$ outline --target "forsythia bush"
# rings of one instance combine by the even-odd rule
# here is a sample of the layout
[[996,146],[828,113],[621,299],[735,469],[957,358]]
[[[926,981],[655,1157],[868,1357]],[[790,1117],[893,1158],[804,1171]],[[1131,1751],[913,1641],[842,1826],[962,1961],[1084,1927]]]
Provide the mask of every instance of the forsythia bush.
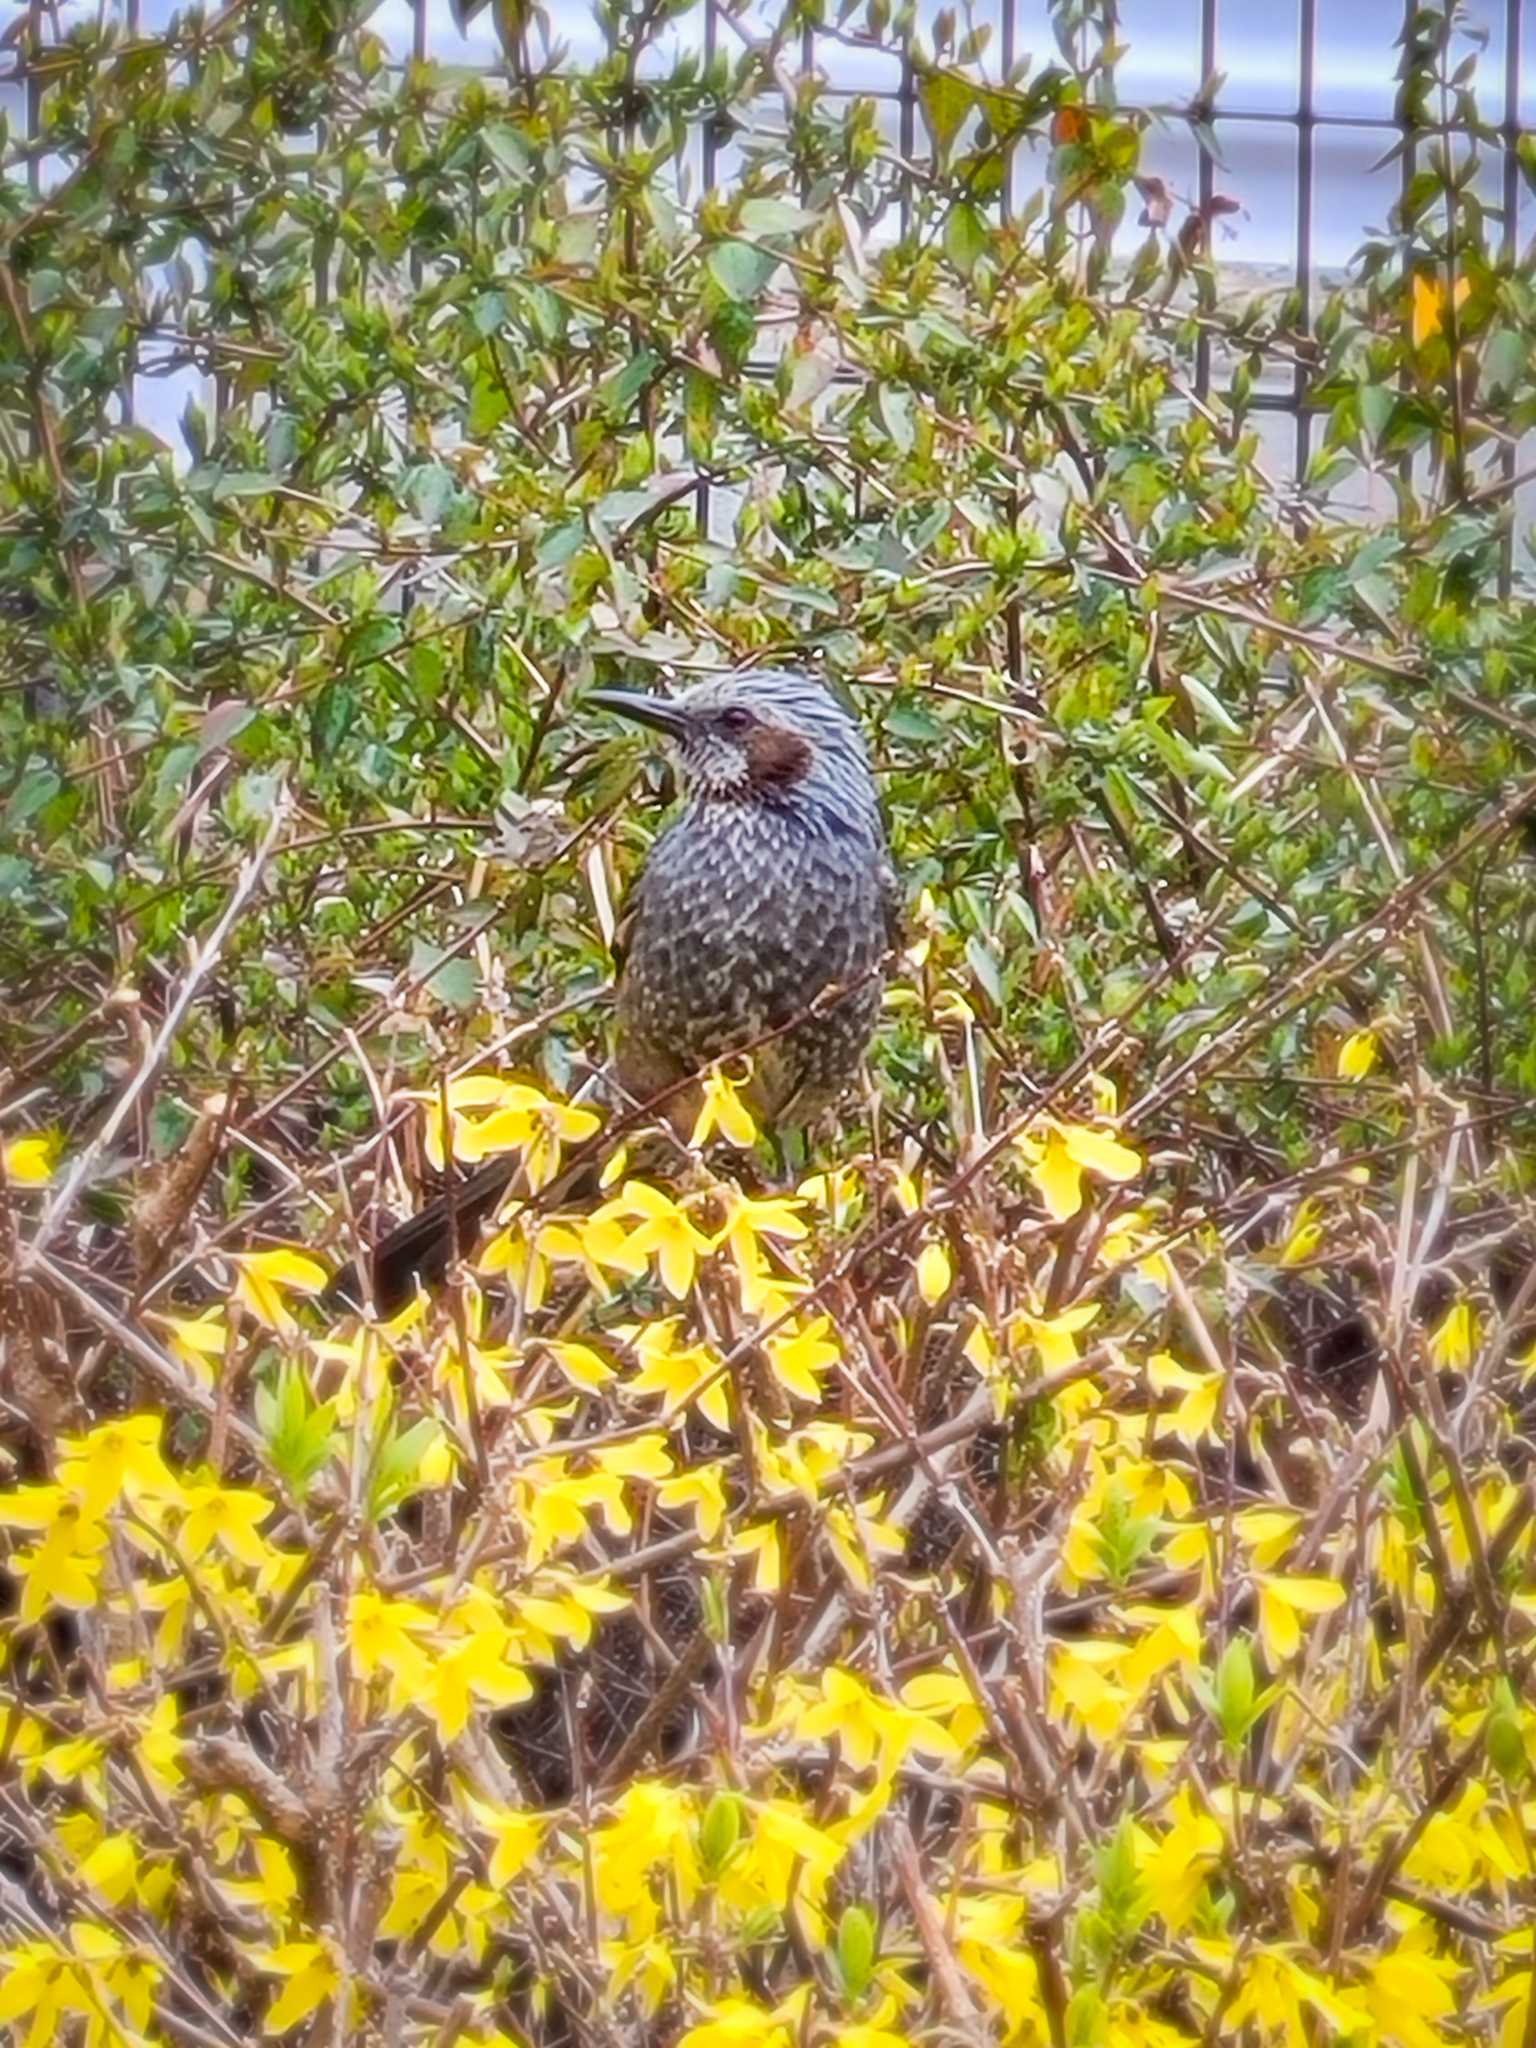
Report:
[[[1401,38],[1389,215],[1339,289],[1261,290],[1226,261],[1244,194],[1213,164],[1196,201],[1147,168],[1149,117],[1118,103],[1120,8],[1060,0],[1045,49],[876,1],[733,9],[597,0],[585,56],[533,5],[423,5],[424,55],[366,0],[236,1],[212,11],[28,6],[0,40],[26,119],[0,146],[0,2041],[60,2048],[398,2048],[1536,2048],[1536,1209],[1533,1205],[1536,613],[1525,526],[1536,393],[1535,151],[1491,112],[1459,10],[1415,8]],[[665,682],[757,659],[822,667],[864,723],[909,912],[863,1099],[805,1138],[753,1131],[734,1069],[713,1075],[691,1136],[604,1129],[579,1083],[601,1054],[616,911],[672,789],[650,753],[584,709],[592,685]],[[471,1256],[394,1320],[333,1310],[328,1283],[446,1171],[513,1154],[514,1190]],[[1164,119],[1219,149],[1206,99]],[[899,118],[865,72],[909,85]]]
[[[1222,2025],[1288,2045],[1326,2037],[1429,2048],[1463,2032],[1520,2048],[1529,2027],[1536,1729],[1524,1679],[1536,1617],[1531,1488],[1506,1476],[1507,1424],[1468,1458],[1435,1428],[1329,1414],[1275,1362],[1225,1356],[1182,1272],[1206,1263],[1137,1198],[1143,1161],[1114,1134],[1105,1085],[1092,1123],[1042,1117],[997,1135],[997,1179],[1026,1197],[1032,1220],[985,1249],[918,1174],[851,1160],[785,1194],[755,1195],[695,1157],[671,1190],[620,1173],[598,1207],[569,1216],[520,1201],[446,1302],[420,1299],[390,1323],[316,1316],[325,1268],[296,1248],[236,1254],[228,1300],[194,1318],[166,1316],[158,1387],[210,1422],[202,1450],[183,1453],[161,1411],[123,1414],[59,1441],[53,1475],[0,1497],[18,1603],[8,1628],[5,1816],[29,1875],[0,1979],[0,2014],[26,2043],[248,2038],[625,2039],[890,2047],[949,2036],[1017,2042],[1192,2044]],[[470,1160],[515,1145],[544,1174],[596,1119],[484,1073],[445,1091],[454,1149]],[[1464,1369],[1475,1332],[1458,1304],[1428,1347]],[[874,1291],[852,1277],[878,1246],[922,1248]],[[699,1122],[745,1118],[724,1078]],[[1280,1266],[1309,1239],[1300,1198]],[[511,1291],[493,1332],[483,1286]],[[231,1390],[256,1385],[248,1422]]]

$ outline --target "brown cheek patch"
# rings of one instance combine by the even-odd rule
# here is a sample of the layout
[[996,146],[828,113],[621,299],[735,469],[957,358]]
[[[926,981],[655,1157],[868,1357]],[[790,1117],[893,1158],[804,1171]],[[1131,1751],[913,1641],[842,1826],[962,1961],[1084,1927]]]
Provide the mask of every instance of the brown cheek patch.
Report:
[[747,745],[749,776],[754,787],[786,787],[800,780],[809,770],[812,760],[811,746],[798,735],[782,727],[759,726],[750,735]]

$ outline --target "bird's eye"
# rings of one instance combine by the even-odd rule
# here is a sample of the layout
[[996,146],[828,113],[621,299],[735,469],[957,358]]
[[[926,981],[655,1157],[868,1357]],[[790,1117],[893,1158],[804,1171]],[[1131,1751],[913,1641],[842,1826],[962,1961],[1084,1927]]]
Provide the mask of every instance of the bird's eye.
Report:
[[721,726],[726,733],[737,736],[745,734],[754,724],[753,714],[742,706],[728,707],[721,715]]

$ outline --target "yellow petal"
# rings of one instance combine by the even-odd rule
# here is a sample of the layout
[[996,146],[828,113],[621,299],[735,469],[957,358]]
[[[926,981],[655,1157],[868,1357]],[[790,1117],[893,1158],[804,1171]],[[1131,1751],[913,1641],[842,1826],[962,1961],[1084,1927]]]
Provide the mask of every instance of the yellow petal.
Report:
[[1478,1340],[1477,1318],[1470,1303],[1463,1301],[1454,1304],[1431,1334],[1429,1344],[1431,1357],[1438,1366],[1449,1371],[1462,1371],[1469,1365]]
[[1443,293],[1438,279],[1415,272],[1411,285],[1411,330],[1413,346],[1418,347],[1440,332],[1442,323],[1441,312]]
[[313,1258],[290,1247],[278,1247],[270,1250],[239,1255],[245,1270],[275,1286],[303,1293],[317,1293],[323,1291],[330,1278],[327,1268]]
[[1295,1610],[1277,1594],[1267,1582],[1261,1582],[1259,1589],[1259,1626],[1267,1660],[1272,1668],[1277,1668],[1295,1655],[1300,1643],[1300,1627]]
[[513,1106],[503,1106],[492,1111],[489,1116],[470,1122],[456,1123],[455,1154],[462,1160],[476,1160],[495,1153],[520,1148],[527,1143],[535,1128],[535,1121],[527,1110]]
[[592,1391],[600,1390],[605,1382],[615,1377],[615,1369],[590,1347],[579,1343],[555,1340],[545,1345],[567,1378],[578,1387]]
[[1279,1576],[1271,1579],[1266,1583],[1291,1606],[1305,1612],[1317,1614],[1330,1612],[1342,1605],[1347,1596],[1346,1588],[1336,1580],[1321,1576]]
[[463,1075],[448,1083],[446,1093],[450,1111],[489,1107],[503,1103],[512,1092],[521,1095],[529,1092],[523,1085],[510,1082],[501,1076],[488,1073]]
[[1040,1157],[1030,1168],[1031,1175],[1050,1215],[1058,1222],[1069,1220],[1082,1207],[1082,1170],[1070,1152],[1061,1134],[1053,1130]]
[[1142,1170],[1142,1161],[1139,1155],[1108,1132],[1098,1131],[1082,1126],[1064,1126],[1062,1137],[1071,1156],[1080,1166],[1098,1176],[1118,1183],[1134,1178]]
[[1369,1075],[1376,1063],[1378,1043],[1375,1033],[1369,1029],[1351,1033],[1343,1042],[1338,1050],[1336,1071],[1339,1078],[1346,1080],[1360,1080]]
[[54,1163],[62,1140],[54,1133],[33,1133],[14,1140],[3,1149],[4,1177],[12,1183],[23,1185],[42,1185],[52,1177]]
[[917,1263],[917,1285],[923,1300],[930,1305],[935,1305],[947,1295],[953,1282],[952,1264],[946,1248],[937,1242],[931,1242],[923,1248]]

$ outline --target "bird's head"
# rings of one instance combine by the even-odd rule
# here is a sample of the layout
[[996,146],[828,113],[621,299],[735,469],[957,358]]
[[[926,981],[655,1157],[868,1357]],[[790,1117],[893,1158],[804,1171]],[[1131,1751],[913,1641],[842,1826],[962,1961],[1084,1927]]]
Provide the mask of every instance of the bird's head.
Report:
[[789,671],[762,670],[711,677],[669,698],[621,690],[589,691],[586,701],[664,732],[673,744],[689,797],[718,802],[750,801],[833,808],[863,822],[875,822],[876,809],[867,755],[859,726],[816,677]]

